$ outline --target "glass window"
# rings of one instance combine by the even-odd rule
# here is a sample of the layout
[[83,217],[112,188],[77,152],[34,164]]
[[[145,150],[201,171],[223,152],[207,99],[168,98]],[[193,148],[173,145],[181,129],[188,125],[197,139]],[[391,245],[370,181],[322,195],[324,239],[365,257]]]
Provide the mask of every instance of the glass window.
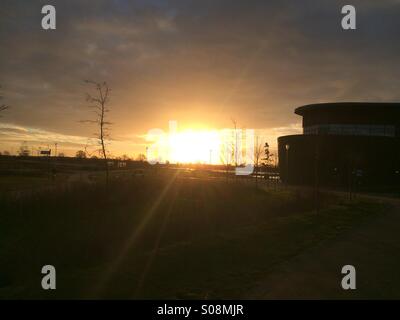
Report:
[[304,127],[303,133],[307,135],[323,134],[342,135],[350,135],[373,136],[395,136],[396,132],[395,126],[389,125],[359,125],[337,124],[324,124],[322,125],[316,125]]

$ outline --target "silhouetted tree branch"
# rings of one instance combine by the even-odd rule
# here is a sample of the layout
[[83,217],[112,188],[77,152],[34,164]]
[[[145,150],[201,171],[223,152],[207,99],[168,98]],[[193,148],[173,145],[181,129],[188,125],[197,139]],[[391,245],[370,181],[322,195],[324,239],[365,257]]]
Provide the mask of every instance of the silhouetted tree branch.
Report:
[[238,138],[237,125],[237,121],[233,118],[231,118],[232,123],[234,128],[233,135],[234,135],[232,143],[232,159],[234,159],[234,164],[236,168],[238,165]]
[[106,176],[106,182],[108,185],[109,175],[108,160],[106,146],[106,140],[109,136],[109,126],[112,124],[106,120],[106,113],[110,112],[107,106],[110,99],[110,92],[111,90],[108,86],[106,82],[99,83],[94,81],[89,80],[85,80],[85,83],[93,85],[96,91],[96,95],[92,95],[86,92],[86,101],[91,104],[88,107],[92,109],[96,116],[94,120],[82,120],[81,122],[97,124],[98,126],[98,131],[96,135],[99,140],[102,155],[105,162]]
[[257,189],[258,187],[258,178],[259,168],[261,164],[262,160],[262,156],[264,153],[264,149],[263,144],[259,143],[259,138],[257,135],[254,150],[254,165],[255,181]]

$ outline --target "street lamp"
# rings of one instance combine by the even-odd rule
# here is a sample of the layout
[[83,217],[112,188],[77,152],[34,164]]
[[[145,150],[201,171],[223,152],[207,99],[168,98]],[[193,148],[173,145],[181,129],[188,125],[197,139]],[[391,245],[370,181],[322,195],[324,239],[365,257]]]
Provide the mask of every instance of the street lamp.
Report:
[[288,144],[285,145],[286,155],[286,182],[288,185],[289,181],[289,153],[290,145]]

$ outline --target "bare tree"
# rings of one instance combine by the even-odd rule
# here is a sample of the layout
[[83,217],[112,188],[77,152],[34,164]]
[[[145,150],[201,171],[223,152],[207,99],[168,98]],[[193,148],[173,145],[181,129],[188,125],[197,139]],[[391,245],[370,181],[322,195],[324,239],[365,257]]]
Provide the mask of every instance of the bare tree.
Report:
[[[0,104],[0,112],[1,112],[9,108],[9,106],[5,104]],[[0,100],[4,98],[3,97],[1,93],[0,94]],[[0,89],[1,91],[1,87],[0,85]],[[1,114],[0,116],[1,118]]]
[[234,130],[233,132],[232,147],[232,159],[234,159],[234,164],[236,168],[238,165],[238,138],[237,125],[237,121],[233,118],[231,118]]
[[94,123],[98,125],[98,131],[96,135],[99,141],[101,153],[105,163],[106,177],[106,183],[108,184],[109,177],[109,173],[108,160],[106,146],[106,139],[109,138],[109,126],[112,124],[106,120],[106,115],[109,111],[108,106],[107,108],[110,98],[110,89],[106,82],[99,83],[91,80],[86,80],[85,83],[93,85],[96,91],[96,95],[86,94],[86,101],[90,103],[89,107],[93,109],[96,116],[96,120],[84,120],[81,122]]
[[227,130],[222,133],[224,133],[221,141],[219,158],[223,166],[225,171],[226,179],[228,182],[229,172],[232,167],[232,163],[234,162],[234,141],[233,137],[230,137],[231,132],[230,131],[232,130]]
[[93,140],[92,138],[88,138],[86,143],[83,148],[83,150],[87,156],[88,157],[92,158],[93,157],[95,152],[97,152],[100,156],[101,152],[101,149],[97,149],[93,151],[89,151],[88,149],[93,147],[94,144],[92,140]]
[[263,148],[263,152],[264,156],[262,159],[262,165],[265,171],[265,177],[267,180],[267,184],[269,187],[270,177],[271,167],[275,166],[274,165],[273,163],[274,159],[274,154],[270,152],[270,147],[267,141],[264,145]]
[[122,161],[129,161],[132,159],[128,156],[130,155],[124,154],[120,157]]
[[86,152],[82,150],[78,150],[76,153],[75,157],[80,159],[84,159],[88,157],[87,156]]
[[264,153],[263,164],[266,164],[264,165],[269,166],[273,160],[274,154],[271,153],[269,149],[269,145],[268,142],[265,142],[264,147]]
[[137,161],[143,162],[147,160],[145,159],[147,159],[145,154],[141,153],[137,155],[136,160]]
[[255,179],[256,187],[258,187],[258,175],[260,166],[262,163],[262,157],[264,154],[264,145],[261,143],[259,143],[259,138],[257,135],[256,139],[254,151],[254,167]]

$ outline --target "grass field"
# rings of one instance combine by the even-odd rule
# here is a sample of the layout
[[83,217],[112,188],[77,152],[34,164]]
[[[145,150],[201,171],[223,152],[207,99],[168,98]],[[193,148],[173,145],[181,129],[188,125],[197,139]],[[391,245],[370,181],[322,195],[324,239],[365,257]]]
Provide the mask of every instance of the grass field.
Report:
[[[113,179],[107,191],[103,185],[91,184],[71,186],[63,191],[55,190],[29,197],[17,202],[3,199],[1,204],[0,227],[0,298],[240,298],[266,274],[269,269],[315,245],[384,212],[386,205],[361,201],[349,203],[332,195],[322,196],[320,213],[314,213],[312,194],[284,190],[274,191],[257,190],[254,185],[232,180],[182,178],[178,173],[166,172],[150,177],[129,176],[124,179]],[[45,291],[41,289],[41,267],[47,264],[55,265],[57,272],[57,290]]]

